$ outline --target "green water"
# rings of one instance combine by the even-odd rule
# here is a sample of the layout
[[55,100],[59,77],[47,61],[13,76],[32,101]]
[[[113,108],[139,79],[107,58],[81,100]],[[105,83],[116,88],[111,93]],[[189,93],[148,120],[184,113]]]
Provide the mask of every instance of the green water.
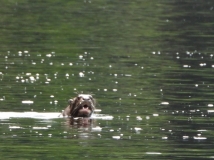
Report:
[[[0,84],[0,112],[24,112],[28,111],[45,112],[59,112],[66,107],[68,99],[79,93],[91,93],[96,98],[98,103],[97,108],[102,110],[101,114],[113,116],[113,120],[105,119],[97,119],[88,125],[75,124],[71,126],[66,118],[46,119],[24,118],[14,118],[6,119],[0,117],[0,136],[1,140],[0,155],[2,159],[115,159],[214,159],[213,148],[214,133],[213,128],[214,119],[213,99],[214,93],[213,74],[214,70],[213,53],[214,2],[199,0],[198,1],[146,0],[121,1],[105,0],[60,1],[56,0],[37,1],[33,2],[25,0],[15,1],[1,1],[0,12]],[[31,100],[34,104],[22,104],[23,100]]]

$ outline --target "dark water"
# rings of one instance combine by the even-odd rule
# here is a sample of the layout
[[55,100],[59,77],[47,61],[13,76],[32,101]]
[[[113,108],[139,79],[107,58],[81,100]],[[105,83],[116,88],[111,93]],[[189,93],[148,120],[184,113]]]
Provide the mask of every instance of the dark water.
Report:
[[[29,112],[33,111],[41,113],[52,112],[59,113],[67,104],[67,100],[79,93],[92,93],[98,102],[97,108],[103,110],[97,116],[114,116],[113,120],[104,118],[95,118],[87,125],[75,124],[71,125],[68,118],[33,118],[22,117],[6,118],[0,117],[0,135],[1,139],[0,156],[5,159],[119,159],[214,159],[213,147],[214,133],[213,129],[214,121],[214,86],[213,79],[214,67],[213,54],[214,2],[207,0],[174,1],[170,0],[114,1],[109,0],[57,1],[38,1],[32,2],[24,0],[19,2],[11,1],[2,1],[0,8],[0,22],[1,26],[0,39],[0,108],[0,112]],[[22,102],[30,100],[31,104],[26,104]]]

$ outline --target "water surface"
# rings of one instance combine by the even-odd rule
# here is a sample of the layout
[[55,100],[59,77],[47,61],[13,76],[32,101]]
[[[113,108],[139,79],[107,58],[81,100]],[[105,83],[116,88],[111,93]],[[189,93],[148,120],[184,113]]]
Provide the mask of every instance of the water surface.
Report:
[[[213,59],[213,1],[194,1],[148,1],[126,1],[89,0],[81,1],[38,1],[33,3],[24,0],[19,2],[11,1],[2,3],[0,11],[1,19],[0,46],[0,131],[1,143],[0,154],[3,159],[130,159],[210,159],[214,158],[213,149],[213,118],[214,112],[213,105],[213,70],[214,66]],[[97,108],[102,110],[87,123],[72,123],[69,118],[55,117],[67,106],[67,100],[77,95],[77,93],[90,93],[96,98],[98,103]]]

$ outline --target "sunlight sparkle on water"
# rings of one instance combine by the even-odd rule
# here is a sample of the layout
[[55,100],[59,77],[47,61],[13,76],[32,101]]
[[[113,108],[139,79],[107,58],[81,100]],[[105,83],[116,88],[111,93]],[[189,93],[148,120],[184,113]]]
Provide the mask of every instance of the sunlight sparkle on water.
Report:
[[83,72],[79,72],[79,77],[84,77],[84,73]]
[[206,63],[201,63],[199,64],[201,67],[206,66]]
[[168,102],[161,102],[162,105],[168,105],[170,103]]
[[79,59],[83,59],[83,56],[81,55],[79,55]]
[[99,109],[95,109],[94,112],[101,112],[103,110]]
[[102,131],[102,128],[98,126],[94,127],[93,126],[92,131]]
[[157,152],[146,152],[146,154],[161,154],[163,153]]
[[45,130],[50,128],[46,127],[32,127],[32,129],[37,130],[44,130],[45,128]]
[[213,113],[214,111],[214,110],[209,110],[206,112],[211,113]]
[[203,132],[208,131],[204,129],[200,129],[202,130],[198,130],[196,131]]
[[5,96],[4,95],[1,99],[0,97],[0,101],[4,101],[5,100]]
[[120,136],[112,136],[112,138],[117,140],[121,138]]
[[118,91],[116,90],[118,89],[113,89],[114,92]]
[[142,129],[143,128],[135,127],[134,130],[137,131],[141,131]]
[[187,65],[183,65],[184,68],[189,68],[191,66]]
[[208,107],[213,107],[213,104],[208,104]]
[[206,137],[194,136],[193,139],[198,140],[203,140],[208,139]]
[[36,79],[32,76],[29,77],[29,78],[31,82],[34,82],[35,80]]
[[25,104],[33,104],[34,102],[35,101],[27,100],[23,100],[22,103]]
[[53,55],[49,54],[46,54],[46,57],[51,57]]
[[23,127],[17,126],[9,126],[9,129],[19,129]]
[[140,121],[142,120],[142,117],[141,116],[137,116],[136,119]]

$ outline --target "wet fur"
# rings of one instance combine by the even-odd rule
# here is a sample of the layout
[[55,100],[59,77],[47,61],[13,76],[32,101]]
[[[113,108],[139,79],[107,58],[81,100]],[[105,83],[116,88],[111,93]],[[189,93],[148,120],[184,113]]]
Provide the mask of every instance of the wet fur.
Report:
[[[94,112],[95,108],[95,99],[90,95],[81,94],[76,97],[72,99],[69,99],[68,104],[69,102],[69,104],[62,113],[63,116],[80,117],[90,117],[93,112]],[[89,106],[87,107],[82,107],[84,106]]]

